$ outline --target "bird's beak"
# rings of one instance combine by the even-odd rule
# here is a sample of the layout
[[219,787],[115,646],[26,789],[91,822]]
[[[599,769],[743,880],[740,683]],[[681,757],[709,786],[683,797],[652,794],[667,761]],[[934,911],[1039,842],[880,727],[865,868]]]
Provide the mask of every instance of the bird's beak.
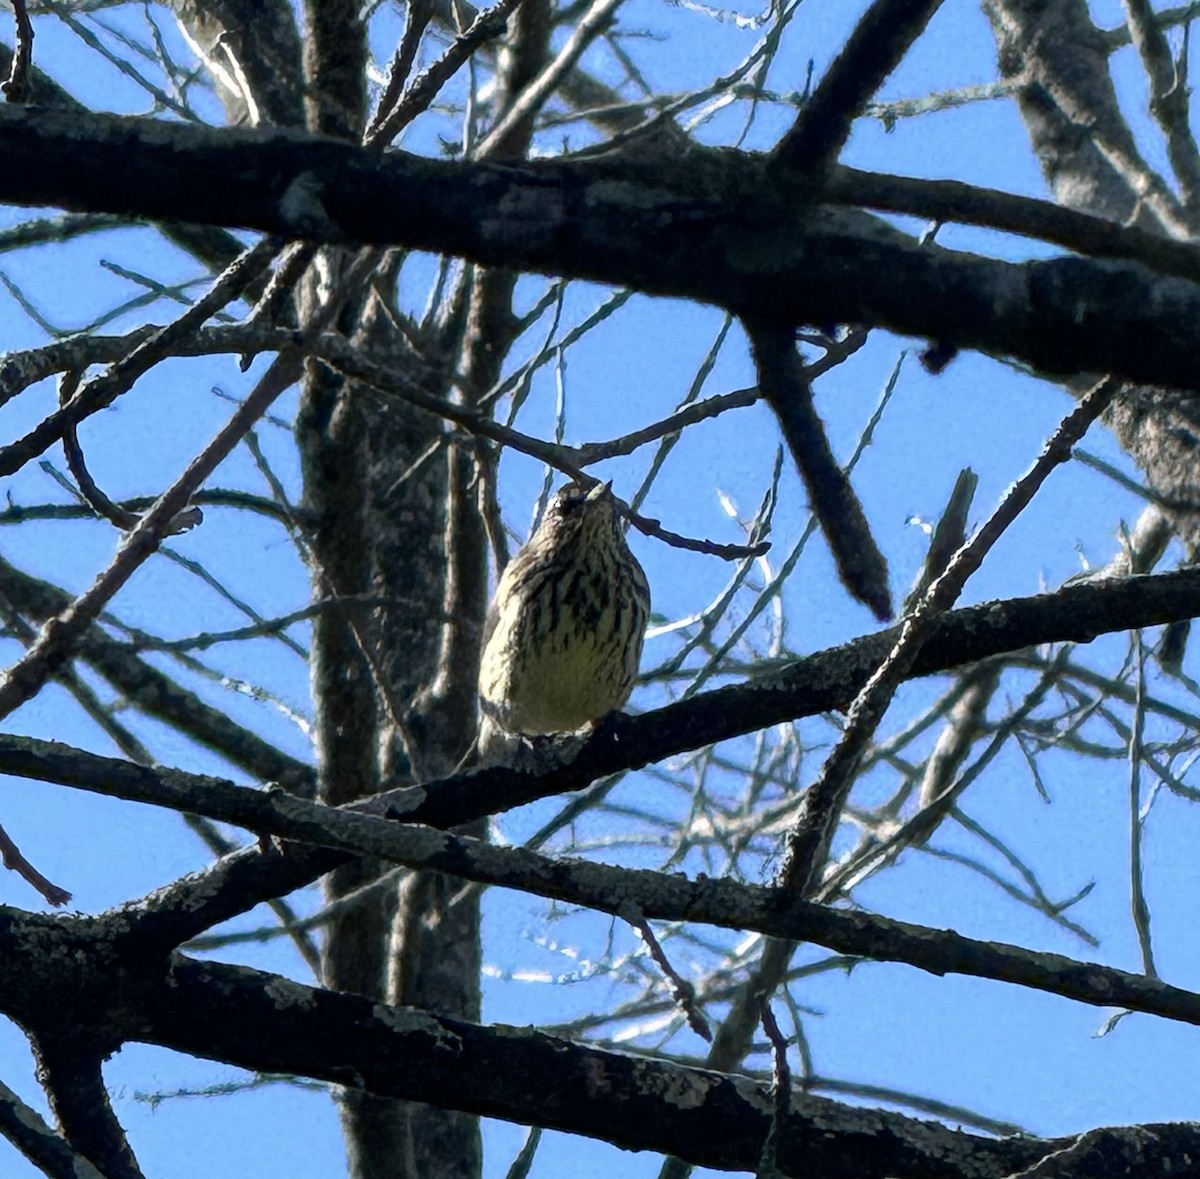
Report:
[[611,480],[602,483],[598,483],[590,489],[585,498],[585,502],[589,504],[594,503],[605,496],[611,494],[612,484]]

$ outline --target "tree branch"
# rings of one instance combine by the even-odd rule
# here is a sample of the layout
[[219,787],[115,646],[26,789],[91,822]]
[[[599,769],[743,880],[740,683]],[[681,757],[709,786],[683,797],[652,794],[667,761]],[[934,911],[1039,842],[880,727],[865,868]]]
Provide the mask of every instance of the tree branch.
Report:
[[[383,1007],[361,997],[320,991],[255,971],[176,958],[167,981],[152,991],[147,1041],[206,1057],[219,1056],[249,1069],[315,1076],[375,1092],[596,1137],[630,1148],[668,1152],[705,1166],[744,1170],[755,1167],[772,1117],[768,1090],[746,1079],[618,1052],[603,1051],[522,1029],[491,1029],[413,1009]],[[815,1179],[852,1174],[858,1179],[915,1179],[933,1174],[966,1174],[997,1179],[1067,1144],[1017,1138],[1000,1141],[877,1110],[856,1110],[825,1099],[794,1093],[778,1144],[778,1162],[788,1173]]]
[[772,316],[800,323],[857,322],[1020,359],[1049,373],[1108,372],[1131,379],[1189,388],[1195,381],[1194,357],[1200,352],[1200,286],[1151,274],[1138,266],[1069,257],[1010,264],[918,242],[863,213],[810,208],[803,184],[767,182],[761,156],[695,148],[679,161],[633,161],[618,154],[578,160],[541,160],[510,164],[432,161],[396,152],[382,158],[349,144],[285,132],[216,131],[191,125],[0,107],[0,151],[24,165],[0,174],[0,200],[234,225],[318,240],[392,244],[452,254],[511,269],[592,279],[723,306],[742,316]]
[[940,6],[943,0],[875,0],[797,118],[796,123],[774,150],[778,165],[818,173],[835,159],[848,138],[853,119],[899,62]]
[[116,1045],[100,1049],[92,1042],[99,1035],[110,1034],[107,1029],[90,1025],[85,1032],[73,1023],[55,1021],[51,1026],[70,1029],[51,1034],[31,1033],[31,1039],[37,1060],[37,1072],[68,1142],[95,1165],[107,1179],[145,1179],[110,1104],[101,1069],[102,1060]]
[[91,1162],[78,1153],[48,1125],[37,1111],[28,1105],[8,1086],[0,1082],[0,1133],[46,1175],[52,1179],[105,1179]]
[[[394,792],[375,801],[393,817],[443,827],[506,810],[555,793],[582,788],[600,777],[782,722],[847,705],[897,641],[898,628],[799,661],[768,676],[702,694],[599,731],[555,769],[536,775],[498,766]],[[1067,587],[1051,595],[1009,600],[950,612],[941,617],[910,671],[920,677],[959,667],[993,656],[1049,642],[1086,642],[1108,631],[1155,625],[1196,614],[1200,600],[1200,569]],[[202,874],[163,888],[137,920],[165,944],[174,945],[265,900],[305,885],[344,861],[337,852],[291,848],[283,856],[249,848],[224,859]],[[149,770],[107,758],[76,762],[71,750],[12,737],[3,744],[2,771],[135,799],[186,807],[199,776],[183,775],[171,790]],[[233,820],[252,827],[268,813],[269,801],[262,798]]]

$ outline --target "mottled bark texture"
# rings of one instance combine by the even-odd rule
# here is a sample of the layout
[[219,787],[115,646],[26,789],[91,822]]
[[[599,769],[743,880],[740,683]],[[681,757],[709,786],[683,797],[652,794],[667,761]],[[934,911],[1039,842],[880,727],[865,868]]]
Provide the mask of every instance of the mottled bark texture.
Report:
[[[1148,175],[1113,89],[1105,40],[1092,22],[1085,0],[985,0],[984,7],[995,33],[1002,76],[1025,80],[1017,97],[1036,155],[1059,203],[1111,219],[1178,235],[1191,225],[1194,238],[1195,211],[1179,210],[1172,201],[1140,199],[1134,185],[1137,175]],[[1130,384],[1119,393],[1106,417],[1124,448],[1143,469],[1191,560],[1200,548],[1200,400],[1186,390]],[[1088,383],[1082,380],[1072,387],[1081,391]]]
[[[307,527],[305,542],[316,597],[383,599],[383,605],[326,610],[314,619],[312,675],[321,799],[337,804],[374,793],[383,780],[401,781],[446,773],[472,738],[474,669],[471,642],[453,647],[447,662],[444,629],[477,634],[486,595],[485,545],[473,499],[451,496],[451,478],[461,488],[471,477],[449,461],[445,432],[438,420],[311,365],[306,376],[298,421]],[[365,29],[355,0],[310,0],[303,7],[303,41],[290,4],[249,5],[240,0],[180,0],[175,9],[216,80],[231,123],[303,128],[351,142],[360,140],[367,116]],[[386,868],[370,861],[351,861],[331,872],[325,888],[331,902],[367,888],[358,902],[342,908],[326,930],[324,983],[377,1000],[396,998],[467,1019],[479,1018],[479,921],[477,889],[455,905],[461,885],[433,875],[410,877],[399,890],[395,875],[372,890]],[[341,1104],[351,1173],[357,1179],[479,1174],[482,1158],[475,1117],[347,1090]],[[338,326],[345,336],[370,345],[402,373],[415,354],[379,301],[391,298],[397,266],[382,253],[373,292],[347,290]],[[301,299],[330,297],[344,272],[347,256],[332,248],[321,255],[298,290]],[[458,594],[454,617],[445,619],[450,580],[473,587]],[[450,577],[450,544],[456,546],[458,577]]]
[[[458,638],[478,631],[486,594],[485,540],[473,499],[464,490],[472,481],[471,465],[452,457],[446,432],[436,418],[315,369],[306,383],[302,429],[306,494],[320,521],[314,537],[313,562],[316,593],[374,594],[386,602],[368,615],[327,615],[314,647],[323,782],[328,800],[342,802],[375,792],[383,780],[417,780],[449,772],[473,737],[475,649]],[[342,914],[328,930],[326,985],[471,1020],[480,1018],[479,891],[438,873],[408,873],[384,882]],[[353,1179],[475,1179],[483,1164],[477,1118],[463,1112],[347,1091],[343,1097],[343,1120]],[[306,53],[309,128],[348,139],[360,137],[365,123],[366,50],[356,4],[310,1]],[[378,285],[370,297],[353,292],[341,328],[349,337],[391,356],[396,372],[412,366],[413,351],[382,307],[394,291],[395,270],[381,253]],[[330,874],[327,890],[331,901],[363,888],[384,875],[384,865],[360,860]],[[423,371],[454,349],[452,324],[445,340],[430,338]]]

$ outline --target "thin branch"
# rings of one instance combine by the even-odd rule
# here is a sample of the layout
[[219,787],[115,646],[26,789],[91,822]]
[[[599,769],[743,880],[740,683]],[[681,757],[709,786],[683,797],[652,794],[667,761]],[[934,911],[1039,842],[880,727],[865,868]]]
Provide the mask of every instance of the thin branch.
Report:
[[806,892],[821,870],[824,855],[869,741],[900,683],[907,675],[936,618],[956,600],[966,582],[1010,524],[1020,515],[1052,471],[1070,457],[1071,449],[1114,397],[1120,382],[1107,377],[1096,384],[1060,424],[1029,471],[1014,484],[991,517],[960,550],[902,623],[900,639],[852,704],[841,739],[824,766],[817,782],[806,793],[797,822],[788,836],[784,863],[780,873],[781,882]]
[[[193,503],[204,506],[217,506],[249,511],[281,523],[288,523],[286,513],[276,502],[266,497],[232,489],[200,490],[193,498]],[[28,505],[12,504],[0,510],[0,526],[17,525],[29,520],[66,521],[94,518],[94,511],[87,505],[78,502],[67,504],[52,504],[48,503]],[[143,496],[119,501],[118,508],[139,516],[155,502],[155,497]]]
[[[4,354],[0,358],[0,405],[5,404],[29,386],[55,374],[76,370],[81,371],[93,365],[115,363],[163,329],[153,325],[145,325],[123,336],[75,335],[38,348]],[[297,342],[297,331],[252,324],[202,327],[173,343],[170,356],[189,357],[229,353],[247,355],[278,351]]]
[[1164,134],[1172,167],[1179,182],[1187,205],[1194,210],[1200,198],[1200,157],[1189,123],[1190,90],[1187,83],[1185,58],[1173,59],[1166,35],[1148,0],[1124,0],[1128,27],[1150,84],[1150,110]]
[[762,395],[757,387],[749,387],[705,399],[686,406],[675,413],[651,425],[606,442],[583,443],[572,449],[580,466],[585,466],[611,458],[629,454],[642,446],[667,436],[681,433],[684,429],[699,422],[709,420],[733,409],[750,407],[758,402]]
[[[427,392],[394,371],[371,361],[343,343],[326,336],[316,342],[313,351],[330,366],[382,392],[399,397],[417,407],[446,418],[473,434],[477,434],[536,458],[585,486],[595,483],[596,479],[585,472],[575,449],[538,439],[495,421],[488,416]],[[770,546],[762,544],[747,546],[690,538],[663,528],[659,521],[639,514],[618,501],[618,510],[640,531],[676,547],[732,560],[761,555]]]
[[902,213],[941,222],[976,225],[1055,244],[1087,256],[1135,260],[1163,273],[1200,281],[1200,247],[1188,241],[1174,240],[1133,225],[1124,225],[1042,199],[983,188],[955,180],[930,180],[861,171],[841,166],[832,169],[818,196],[822,202]]
[[190,335],[218,310],[240,295],[257,277],[268,264],[278,247],[268,238],[244,253],[216,280],[210,290],[186,312],[171,324],[154,332],[103,373],[84,384],[68,403],[49,416],[23,438],[0,449],[0,475],[12,474],[62,437],[64,426],[77,424],[87,416],[107,406],[132,387],[136,380],[171,352],[180,340]]
[[903,57],[940,6],[943,0],[876,0],[860,20],[843,49],[828,70],[794,124],[775,149],[775,163],[784,166],[819,173],[835,160],[848,138],[853,119]]
[[515,127],[520,126],[540,109],[560,85],[561,81],[574,67],[589,45],[613,23],[616,11],[624,0],[594,0],[576,25],[566,43],[556,56],[529,85],[525,87],[504,115],[477,146],[473,154],[476,159],[483,160],[502,146]]
[[[62,444],[68,467],[77,482],[79,494],[98,516],[107,520],[126,533],[135,527],[141,517],[115,503],[99,488],[88,470],[74,423],[67,422],[63,424]],[[199,507],[193,505],[184,509],[166,530],[166,535],[176,535],[189,530],[202,522],[203,514]],[[60,386],[59,398],[60,406],[70,401],[78,389],[79,372],[66,373]]]
[[1136,695],[1133,720],[1128,745],[1129,781],[1130,898],[1131,912],[1141,954],[1144,974],[1157,978],[1150,924],[1150,912],[1145,893],[1143,846],[1145,816],[1142,812],[1142,764],[1144,753],[1145,708],[1143,700],[1145,692],[1145,654],[1140,629],[1133,632]]
[[[336,313],[339,302],[333,298],[315,310],[301,332],[302,344],[282,351],[226,425],[127,536],[113,561],[88,591],[44,625],[36,640],[0,683],[0,717],[4,717],[33,697],[69,656],[102,609],[155,550],[192,495],[232,451],[249,428],[301,374],[307,349]],[[207,304],[201,321],[212,311],[217,300],[228,301],[240,281],[243,286],[275,255],[276,245],[266,242],[248,252],[224,274],[197,307]],[[133,379],[146,366],[157,361],[159,345],[171,341],[182,319],[153,338],[109,372],[117,374],[115,380]],[[372,252],[365,249],[346,278],[345,287],[350,290],[362,279]],[[86,396],[86,387],[71,404]]]
[[[385,110],[383,103],[364,139],[365,146],[381,149],[394,140],[401,130],[429,107],[447,81],[467,62],[478,47],[504,33],[509,16],[522,0],[501,0],[491,8],[479,11],[471,25],[458,36],[439,60],[422,72],[408,88],[403,97],[391,110]],[[410,21],[417,19],[410,15]]]
[[779,1167],[778,1151],[791,1101],[792,1082],[787,1060],[787,1043],[771,1009],[769,999],[764,997],[761,1002],[760,1019],[772,1049],[773,1067],[771,1087],[772,1107],[771,1127],[765,1139],[755,1179],[785,1179]]
[[[1200,17],[1200,3],[1193,2],[1188,4],[1162,10],[1154,14],[1154,18],[1160,27],[1164,29],[1186,24]],[[1124,23],[1110,30],[1099,30],[1098,35],[1108,53],[1132,44],[1132,38],[1128,24]]]
[[917,580],[905,601],[906,610],[923,596],[931,584],[946,568],[955,553],[966,541],[969,516],[979,477],[969,468],[964,468],[960,473],[944,510],[932,532],[929,549]]
[[696,1001],[694,986],[680,975],[674,968],[645,917],[632,902],[620,914],[638,933],[650,954],[669,983],[672,1000],[684,1013],[689,1026],[699,1036],[707,1042],[712,1041],[712,1032],[708,1022]]
[[381,133],[381,129],[392,115],[407,85],[422,40],[435,11],[431,0],[417,0],[406,6],[406,23],[400,44],[395,53],[384,89],[364,137],[364,143],[369,144]]
[[231,420],[128,535],[113,561],[89,589],[64,611],[47,622],[24,656],[9,669],[0,685],[0,717],[7,716],[32,697],[71,655],[89,626],[139,567],[154,553],[195,490],[231,452],[250,425],[301,375],[303,360],[299,351],[281,353]]
[[14,871],[35,888],[50,905],[57,907],[64,905],[73,898],[70,892],[55,885],[45,877],[27,860],[4,828],[0,824],[0,854],[7,869]]

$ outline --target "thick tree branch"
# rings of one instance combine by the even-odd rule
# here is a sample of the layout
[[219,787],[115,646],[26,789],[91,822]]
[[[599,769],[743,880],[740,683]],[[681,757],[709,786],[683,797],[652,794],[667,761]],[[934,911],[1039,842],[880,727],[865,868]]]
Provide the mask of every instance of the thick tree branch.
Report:
[[[255,1070],[311,1076],[384,1096],[406,1098],[601,1138],[627,1148],[670,1152],[696,1163],[726,1169],[752,1169],[771,1121],[768,1090],[747,1079],[577,1044],[522,1029],[490,1028],[409,1008],[386,1007],[363,997],[315,989],[250,969],[173,957],[167,962],[136,958],[111,919],[51,919],[0,908],[0,951],[7,960],[38,960],[39,976],[14,971],[0,975],[0,1008],[27,1024],[74,1019],[118,1029],[120,1036]],[[795,1094],[780,1139],[780,1162],[788,1173],[832,1177],[963,1175],[1000,1178],[1069,1143],[1016,1138],[1000,1141],[877,1110],[855,1110],[824,1099]]]
[[347,808],[331,808],[275,792],[259,807],[259,792],[209,781],[196,807],[217,820],[233,821],[249,795],[262,814],[257,829],[282,837],[313,842],[419,869],[430,869],[479,883],[515,889],[626,918],[631,904],[642,919],[709,924],[740,931],[754,931],[792,942],[810,942],[849,956],[904,963],[937,975],[957,974],[1013,983],[1100,1007],[1121,1007],[1200,1026],[1200,995],[1146,976],[1052,954],[999,944],[858,912],[831,909],[800,898],[793,887],[767,888],[719,879],[689,880],[682,876],[548,856],[528,849],[496,847],[480,840],[428,828],[390,822]]
[[[604,775],[801,716],[846,706],[897,640],[894,629],[805,659],[768,677],[706,693],[600,731],[559,768],[537,775],[498,766],[397,792],[390,813],[407,821],[447,827],[567,790],[578,789]],[[912,675],[926,675],[959,667],[995,655],[1053,641],[1087,641],[1106,631],[1153,625],[1194,615],[1200,595],[1200,571],[1190,571],[1065,588],[1057,593],[954,611],[944,616],[914,663]],[[289,848],[284,856],[248,849],[224,859],[200,876],[166,887],[136,919],[164,944],[176,944],[267,899],[305,885],[342,862],[345,857],[327,850]],[[103,775],[94,774],[94,763],[73,768],[69,757],[52,766],[44,755],[10,743],[0,770],[110,793],[129,790],[128,798],[148,798],[160,785],[143,768],[110,761]]]
[[[216,1056],[251,1069],[315,1076],[371,1091],[600,1138],[629,1149],[667,1152],[716,1169],[753,1170],[771,1121],[771,1100],[766,1088],[742,1078],[623,1053],[603,1051],[522,1029],[491,1029],[413,1009],[387,1008],[356,996],[318,991],[271,975],[176,958],[168,982],[156,988],[150,1000],[148,1041],[209,1058]],[[785,1173],[815,1179],[825,1176],[902,1179],[944,1175],[1003,1176],[1067,1144],[1016,1138],[999,1141],[876,1110],[857,1111],[828,1100],[795,1094],[779,1137],[778,1158]]]
[[318,240],[394,244],[452,254],[513,269],[591,279],[721,305],[749,318],[765,315],[812,323],[855,322],[1015,357],[1052,374],[1096,371],[1187,388],[1195,382],[1194,356],[1200,352],[1200,287],[1128,264],[1064,258],[1012,264],[923,244],[861,213],[810,208],[804,186],[765,182],[763,157],[695,148],[677,162],[629,160],[617,154],[584,160],[532,161],[515,165],[435,161],[392,152],[383,158],[351,145],[284,132],[221,131],[143,120],[0,108],[0,150],[23,165],[0,174],[0,200],[246,227]]
[[[633,768],[774,725],[848,705],[899,638],[899,626],[805,658],[741,684],[719,688],[600,729],[580,746],[563,743],[564,762],[539,774],[499,765],[395,792],[387,813],[408,821],[448,826],[516,807],[551,794],[579,788],[604,775]],[[961,668],[991,657],[1049,643],[1085,643],[1105,633],[1153,626],[1197,616],[1200,606],[1200,569],[1187,569],[1170,573],[1070,585],[1052,593],[991,602],[949,611],[936,620],[908,675],[911,679]],[[91,757],[78,762],[69,747],[17,737],[2,737],[0,771],[185,810],[196,803],[192,792],[203,783],[222,781],[206,776],[154,770],[116,759]],[[255,830],[273,811],[270,794],[250,791],[242,808],[224,818]]]

